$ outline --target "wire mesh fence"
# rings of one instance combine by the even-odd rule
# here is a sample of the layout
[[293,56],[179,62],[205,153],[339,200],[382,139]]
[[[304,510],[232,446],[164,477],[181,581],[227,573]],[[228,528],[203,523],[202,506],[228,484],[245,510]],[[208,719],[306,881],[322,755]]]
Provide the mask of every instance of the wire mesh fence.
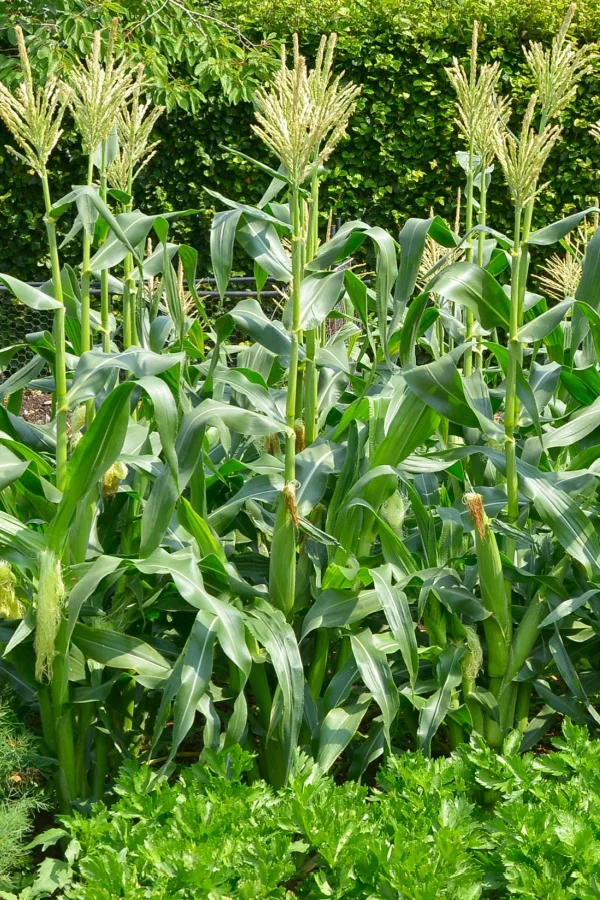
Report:
[[[27,345],[27,335],[46,330],[51,331],[53,318],[52,311],[39,311],[31,309],[16,301],[6,286],[0,283],[0,333],[1,347],[23,344],[0,375],[0,380],[4,380],[22,367],[33,357],[34,353]],[[267,315],[274,312],[282,295],[274,279],[269,279],[260,294],[255,287],[255,279],[249,275],[231,278],[232,289],[228,290],[222,300],[216,288],[215,279],[210,277],[199,279],[196,284],[198,294],[205,306],[209,317],[213,318],[221,314],[240,300],[259,297]],[[99,284],[92,284],[91,291],[94,296],[100,296]],[[42,288],[43,282],[28,282],[31,286]]]

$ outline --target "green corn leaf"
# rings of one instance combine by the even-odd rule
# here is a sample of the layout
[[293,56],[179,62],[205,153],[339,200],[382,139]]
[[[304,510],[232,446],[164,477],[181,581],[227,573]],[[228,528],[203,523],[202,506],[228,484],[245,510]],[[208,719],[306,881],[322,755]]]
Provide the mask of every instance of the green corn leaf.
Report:
[[270,276],[285,283],[289,282],[291,278],[291,262],[272,223],[246,218],[238,228],[236,234],[237,240],[248,255]]
[[302,662],[293,629],[286,621],[282,613],[263,601],[259,601],[256,607],[247,614],[246,619],[248,626],[256,638],[267,650],[276,674],[281,693],[281,719],[279,725],[279,732],[284,754],[286,778],[290,771],[303,717],[304,687],[304,675]]
[[192,727],[200,700],[206,692],[212,674],[213,666],[214,645],[217,635],[217,618],[203,611],[199,610],[180,658],[174,667],[165,685],[163,696],[157,717],[151,754],[155,748],[164,724],[165,716],[172,701],[173,728],[170,741],[170,748],[165,767],[173,760],[179,747]]
[[236,202],[225,197],[217,191],[205,188],[206,193],[218,200],[233,210],[240,210],[250,218],[271,223],[278,226],[283,227],[287,230],[291,230],[289,223],[287,223],[273,216],[261,209]]
[[255,411],[261,412],[280,423],[280,427],[285,425],[285,413],[277,404],[272,393],[267,387],[263,380],[257,373],[239,368],[232,369],[218,363],[214,369],[213,378],[215,383],[229,386],[249,401],[250,408]]
[[307,614],[303,622],[301,636],[302,641],[313,629],[340,627],[352,624],[381,609],[381,600],[376,590],[369,590],[358,593],[329,589],[319,595]]
[[427,291],[439,294],[449,300],[460,303],[472,311],[487,331],[497,326],[508,330],[510,322],[510,302],[502,288],[491,274],[473,263],[457,262],[447,267],[430,281],[426,288]]
[[58,547],[63,542],[68,528],[82,499],[92,491],[107,470],[118,458],[126,435],[129,419],[129,401],[135,384],[128,382],[116,387],[103,403],[92,423],[75,448],[67,467],[67,482],[63,496],[50,530],[50,538]]
[[333,708],[326,715],[319,732],[319,745],[317,755],[317,762],[324,772],[328,771],[353,738],[361,723],[370,705],[370,695],[366,694],[359,698],[357,702],[344,708]]
[[332,678],[328,685],[323,698],[323,708],[326,712],[341,705],[349,696],[353,686],[359,675],[359,671],[354,658],[352,654],[341,669]]
[[344,284],[348,295],[364,327],[369,330],[368,307],[368,292],[367,285],[359,278],[355,274],[351,269],[344,270]]
[[181,497],[178,504],[178,518],[183,527],[192,534],[196,541],[201,557],[213,554],[224,563],[227,561],[223,547],[221,543],[213,533],[209,525],[193,508],[186,498]]
[[399,234],[399,242],[401,250],[399,271],[396,285],[394,301],[397,308],[401,308],[408,302],[414,291],[420,267],[427,236],[431,235],[436,242],[447,248],[452,248],[456,246],[456,238],[443,220],[438,216],[428,219],[422,219],[412,218],[408,219]]
[[385,742],[384,727],[382,721],[374,720],[371,725],[368,735],[361,745],[357,748],[353,754],[351,763],[348,772],[348,778],[355,780],[359,780],[362,776],[370,764],[384,754]]
[[583,606],[589,603],[590,598],[598,594],[598,589],[587,591],[578,597],[568,599],[563,601],[547,616],[540,622],[540,627],[545,627],[560,621],[565,617],[570,616]]
[[296,478],[299,484],[296,495],[296,501],[300,515],[305,516],[321,501],[326,490],[329,478],[340,471],[345,455],[345,449],[340,445],[319,440],[296,455]]
[[318,328],[334,308],[341,296],[344,284],[344,269],[330,274],[319,274],[311,275],[304,279],[301,285],[301,307],[299,327],[304,330],[310,330]]
[[433,362],[425,365],[404,367],[404,377],[407,384],[413,393],[443,416],[451,421],[470,427],[478,427],[479,423],[478,419],[466,401],[462,378],[451,357],[447,355],[439,358]]
[[382,713],[386,740],[389,746],[391,741],[390,730],[397,714],[399,709],[399,695],[385,653],[376,646],[372,633],[368,628],[358,634],[351,636],[352,649],[361,677],[380,708]]
[[167,575],[172,578],[182,598],[193,607],[200,609],[217,617],[217,635],[223,651],[235,664],[246,677],[250,673],[251,658],[245,642],[245,631],[242,616],[236,607],[210,594],[204,587],[202,576],[199,568],[189,549],[172,553],[160,548],[145,559],[133,561],[136,568],[143,573]]
[[570,446],[580,441],[595,430],[600,424],[600,398],[596,398],[591,405],[574,413],[567,424],[550,429],[543,434],[542,440],[545,449]]
[[88,568],[86,572],[69,592],[68,601],[67,641],[69,640],[77,623],[80,611],[83,605],[95,591],[103,579],[115,573],[122,563],[120,558],[106,555],[98,557]]
[[68,405],[72,409],[88,399],[94,398],[102,389],[113,370],[123,370],[131,372],[136,378],[161,374],[184,360],[184,355],[176,353],[170,354],[155,353],[140,347],[132,347],[120,353],[110,354],[95,350],[89,351],[82,356],[77,366],[72,386],[67,395]]
[[429,438],[436,427],[439,420],[439,414],[414,393],[403,389],[400,393],[399,399],[394,408],[394,415],[388,425],[386,421],[386,435],[376,449],[372,462],[373,468],[383,465],[397,466],[419,447]]
[[178,462],[175,447],[178,420],[177,407],[172,393],[165,381],[152,375],[148,375],[141,378],[137,384],[146,392],[152,401],[156,423],[164,455],[176,486],[178,485]]
[[416,352],[418,339],[422,332],[421,327],[425,310],[429,300],[429,293],[423,293],[414,297],[409,307],[403,322],[400,338],[399,349],[400,362],[404,366],[409,364],[416,365]]
[[30,308],[40,311],[60,308],[61,304],[53,298],[39,289],[8,275],[0,273],[0,280],[11,292],[18,300]]
[[46,546],[46,541],[45,536],[30,528],[24,525],[15,517],[0,510],[0,546],[5,547],[13,547],[23,554],[27,557],[35,559]]
[[571,231],[579,225],[587,216],[598,211],[596,207],[590,207],[588,209],[578,212],[544,227],[536,231],[529,235],[527,242],[534,245],[541,246],[547,246],[555,243],[566,236]]
[[[576,293],[576,299],[584,303],[596,312],[600,312],[600,229],[597,229],[588,244],[584,258],[582,275]],[[571,345],[572,351],[579,346],[587,331],[587,323],[584,319],[581,311],[577,307],[574,316]]]
[[[216,327],[231,329],[237,326],[256,342],[281,359],[283,365],[288,366],[291,342],[289,334],[279,322],[273,321],[267,317],[256,300],[243,300],[224,316],[217,320]],[[299,354],[303,358],[304,350]]]
[[419,662],[414,623],[410,611],[406,594],[397,588],[391,587],[388,580],[380,571],[372,570],[373,581],[389,626],[394,637],[399,645],[401,654],[408,671],[411,685],[414,689],[418,675]]
[[307,271],[320,272],[326,271],[337,262],[341,261],[352,255],[365,240],[365,232],[370,228],[367,224],[359,220],[354,220],[342,224],[331,239],[320,246],[314,258],[306,266]]
[[29,461],[22,461],[5,446],[0,446],[0,491],[21,477],[30,465]]
[[462,672],[459,661],[464,653],[464,648],[459,648],[448,645],[442,653],[438,667],[438,679],[440,686],[422,708],[420,713],[417,740],[418,747],[428,754],[431,747],[431,741],[442,723],[450,707],[453,689],[458,686],[462,678]]
[[139,638],[122,633],[101,628],[94,628],[78,623],[73,630],[73,641],[86,657],[109,667],[132,670],[141,677],[143,683],[154,686],[168,677],[171,667],[161,654],[150,645]]
[[590,703],[589,701],[578,674],[570,659],[563,642],[561,634],[555,622],[554,631],[549,641],[549,648],[554,662],[565,683],[575,698],[586,704]]
[[236,233],[244,210],[238,209],[216,212],[211,225],[210,240],[211,261],[221,301],[223,301],[231,275],[233,262],[233,253]]
[[138,248],[145,240],[158,219],[170,220],[195,214],[197,210],[186,210],[182,212],[165,213],[154,215],[146,215],[138,211],[123,213],[114,217],[105,209],[99,213],[110,225],[112,232],[90,261],[90,270],[95,274],[99,273],[104,269],[110,269],[120,264],[128,253],[132,253],[138,265],[143,267],[143,261],[138,255]]

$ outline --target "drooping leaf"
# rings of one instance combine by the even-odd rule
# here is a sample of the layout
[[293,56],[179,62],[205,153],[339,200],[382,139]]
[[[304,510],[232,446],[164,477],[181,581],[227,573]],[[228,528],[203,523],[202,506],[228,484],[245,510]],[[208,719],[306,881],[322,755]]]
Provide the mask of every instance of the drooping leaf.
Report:
[[384,576],[377,570],[372,570],[373,580],[385,615],[393,635],[400,647],[401,654],[408,671],[411,685],[414,689],[418,673],[418,652],[414,625],[406,595],[403,591],[390,585]]
[[429,282],[426,289],[465,306],[472,311],[487,331],[500,326],[507,330],[510,323],[510,301],[496,279],[487,271],[472,263],[466,262],[451,263]]
[[373,696],[380,708],[382,713],[386,738],[389,746],[391,740],[390,731],[399,709],[399,700],[398,693],[386,655],[375,643],[372,634],[368,628],[358,634],[351,636],[352,650],[363,681]]
[[257,639],[268,652],[276,674],[281,693],[281,719],[279,729],[284,757],[286,778],[290,771],[303,715],[304,689],[304,676],[303,667],[294,631],[281,612],[262,600],[247,616],[248,625]]
[[319,732],[319,746],[317,756],[317,763],[322,767],[323,771],[328,771],[355,735],[370,704],[370,697],[367,693],[354,704],[344,707],[337,707],[330,710],[325,717]]

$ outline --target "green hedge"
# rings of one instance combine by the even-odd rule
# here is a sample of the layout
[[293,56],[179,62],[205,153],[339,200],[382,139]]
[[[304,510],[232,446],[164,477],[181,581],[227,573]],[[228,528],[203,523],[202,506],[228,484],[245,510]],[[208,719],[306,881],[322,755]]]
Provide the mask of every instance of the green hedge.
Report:
[[[559,751],[540,756],[519,754],[520,733],[507,741],[502,755],[483,747],[463,747],[450,759],[430,760],[418,754],[393,755],[380,770],[376,789],[349,782],[339,785],[302,756],[286,788],[276,791],[260,781],[249,784],[241,775],[250,762],[238,746],[227,757],[210,756],[205,765],[184,769],[178,779],[151,789],[151,770],[128,762],[116,786],[118,800],[111,810],[98,804],[90,816],[78,815],[65,821],[68,863],[47,858],[45,868],[52,866],[56,884],[72,883],[65,896],[82,900],[206,898],[213,900],[291,900],[295,897],[341,900],[496,900],[511,897],[527,900],[590,900],[597,897],[600,856],[600,741],[590,741],[586,730],[565,722]],[[46,843],[62,836],[54,830]]]
[[[566,4],[509,0],[448,0],[444,3],[406,0],[303,0],[221,0],[221,16],[240,27],[259,47],[252,72],[268,69],[279,40],[298,29],[306,56],[312,55],[322,31],[339,31],[338,65],[364,89],[347,138],[334,153],[324,191],[324,208],[331,207],[336,218],[361,217],[394,231],[410,215],[426,215],[430,207],[452,219],[462,175],[453,155],[461,147],[453,123],[453,97],[444,69],[454,55],[466,58],[474,16],[484,24],[480,58],[501,58],[507,91],[512,80],[519,103],[527,89],[522,73],[522,43],[530,39],[548,41],[560,23]],[[265,185],[264,176],[245,163],[234,162],[219,146],[223,144],[237,147],[252,156],[263,152],[250,131],[252,108],[248,101],[233,105],[224,97],[221,83],[207,89],[196,112],[175,107],[157,127],[163,144],[139,185],[138,203],[146,207],[199,208],[200,214],[181,225],[181,234],[201,251],[200,269],[208,271],[208,229],[214,205],[202,188],[206,185],[241,200],[257,201]],[[589,125],[600,116],[600,65],[579,89],[576,103],[563,116],[564,137],[553,153],[546,174],[551,183],[540,200],[537,214],[540,225],[564,212],[588,204],[600,190],[600,147],[589,135]],[[0,217],[4,239],[0,245],[0,268],[31,278],[39,276],[44,247],[40,200],[35,178],[3,151],[0,155]],[[56,195],[83,176],[83,163],[74,141],[69,139],[53,163]],[[593,40],[600,31],[600,5],[587,0],[579,8],[572,33],[581,40]],[[497,227],[510,227],[506,190],[496,177],[490,199],[492,220]],[[181,73],[181,59],[171,60],[172,44],[164,44],[165,61],[180,73],[178,101],[181,105],[181,78],[194,79],[192,66]]]

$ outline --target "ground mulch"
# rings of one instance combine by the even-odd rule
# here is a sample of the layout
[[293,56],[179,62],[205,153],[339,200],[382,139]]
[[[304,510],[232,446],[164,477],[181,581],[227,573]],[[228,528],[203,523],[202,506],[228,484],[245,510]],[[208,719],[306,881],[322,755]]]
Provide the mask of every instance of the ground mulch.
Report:
[[40,391],[25,391],[23,395],[21,414],[26,421],[32,424],[42,425],[47,423],[51,420],[52,414],[52,402],[48,394]]

